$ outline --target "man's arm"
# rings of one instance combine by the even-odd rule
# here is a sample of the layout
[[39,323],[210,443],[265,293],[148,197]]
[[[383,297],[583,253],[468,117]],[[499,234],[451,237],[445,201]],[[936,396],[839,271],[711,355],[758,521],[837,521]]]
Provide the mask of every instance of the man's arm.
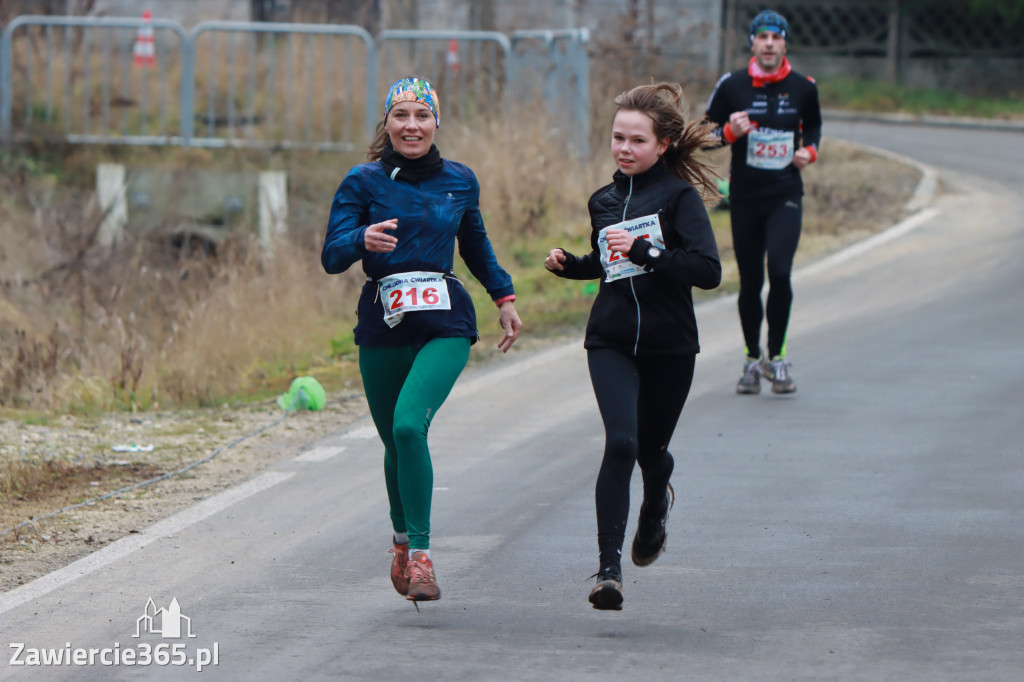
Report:
[[808,76],[809,91],[801,109],[802,148],[795,152],[793,163],[798,169],[802,169],[817,160],[822,131],[822,119],[818,91],[814,80]]

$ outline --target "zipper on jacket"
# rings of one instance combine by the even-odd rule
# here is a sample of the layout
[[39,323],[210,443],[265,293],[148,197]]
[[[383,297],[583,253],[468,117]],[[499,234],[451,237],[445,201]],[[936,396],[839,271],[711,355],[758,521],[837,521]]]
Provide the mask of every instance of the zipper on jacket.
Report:
[[[633,355],[637,356],[640,334],[640,317],[641,313],[639,301],[637,297],[633,283],[633,278],[629,278],[631,290],[634,300],[636,306],[637,318],[636,334],[634,344]],[[633,185],[633,176],[631,175],[629,179],[629,190],[625,199],[622,217],[622,221],[625,221],[629,203],[632,195]]]
[[624,202],[624,206],[621,220],[625,221],[629,203],[631,199],[632,192],[633,186],[633,176],[629,176],[629,189],[626,197]]

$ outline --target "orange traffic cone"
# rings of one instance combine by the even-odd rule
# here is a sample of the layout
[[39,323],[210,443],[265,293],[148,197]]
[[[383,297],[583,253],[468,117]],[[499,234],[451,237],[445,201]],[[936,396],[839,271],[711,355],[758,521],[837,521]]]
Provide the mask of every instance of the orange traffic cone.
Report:
[[147,10],[143,14],[144,25],[139,28],[136,40],[133,49],[134,62],[136,66],[143,67],[147,67],[155,64],[155,55],[154,36],[153,29],[150,23],[152,19],[152,13]]
[[459,60],[457,43],[457,39],[450,39],[446,59],[446,64],[452,71],[457,73],[460,67]]

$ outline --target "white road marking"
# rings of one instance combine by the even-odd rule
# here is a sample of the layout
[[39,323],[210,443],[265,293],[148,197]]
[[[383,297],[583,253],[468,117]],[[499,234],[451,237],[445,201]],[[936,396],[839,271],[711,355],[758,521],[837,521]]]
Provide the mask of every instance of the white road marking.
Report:
[[844,249],[800,269],[793,276],[793,281],[801,281],[818,273],[829,270],[837,266],[908,233],[940,214],[939,209],[931,208],[921,211],[913,215],[885,230],[855,243]]
[[319,447],[305,452],[295,457],[293,461],[302,463],[313,462],[322,462],[332,458],[345,450],[344,446],[338,447]]
[[27,584],[0,595],[0,615],[32,600],[47,594],[120,559],[155,541],[172,535],[229,507],[246,498],[280,483],[293,476],[295,472],[269,472],[236,487],[224,491],[196,505],[145,529],[141,533],[127,536],[63,568],[41,577]]
[[347,433],[343,434],[343,438],[360,439],[368,439],[378,437],[377,429],[372,425],[364,427],[359,428]]

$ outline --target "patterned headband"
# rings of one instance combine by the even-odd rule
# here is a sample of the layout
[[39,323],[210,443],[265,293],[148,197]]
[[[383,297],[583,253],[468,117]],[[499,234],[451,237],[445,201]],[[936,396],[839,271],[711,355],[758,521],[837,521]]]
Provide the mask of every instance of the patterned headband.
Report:
[[399,79],[390,88],[385,102],[384,115],[385,122],[393,106],[401,102],[417,102],[427,105],[434,116],[438,129],[440,124],[440,107],[439,98],[435,89],[427,80],[415,77]]

